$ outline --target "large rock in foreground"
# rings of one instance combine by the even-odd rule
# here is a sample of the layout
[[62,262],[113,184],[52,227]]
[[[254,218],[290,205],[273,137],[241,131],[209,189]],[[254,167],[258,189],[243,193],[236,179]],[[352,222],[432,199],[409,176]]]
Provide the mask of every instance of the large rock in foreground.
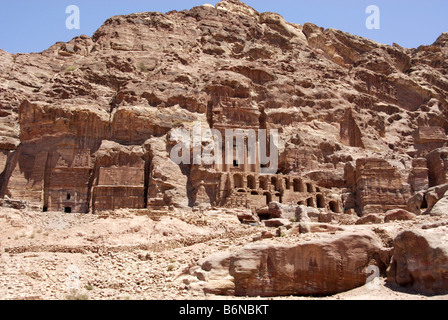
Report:
[[385,271],[386,266],[381,260],[383,250],[381,243],[373,232],[366,231],[353,234],[345,232],[340,234],[294,245],[274,244],[253,244],[245,247],[235,254],[225,253],[218,253],[207,258],[202,263],[202,269],[199,273],[206,282],[205,289],[206,293],[242,296],[264,296],[311,295],[330,295],[350,290],[365,285],[369,274],[365,270],[370,266],[376,266]]
[[446,228],[442,228],[445,230],[420,230],[404,231],[397,236],[394,241],[394,254],[389,268],[387,272],[388,282],[397,284],[404,287],[409,287],[423,294],[440,294],[448,292],[448,238],[446,234]]

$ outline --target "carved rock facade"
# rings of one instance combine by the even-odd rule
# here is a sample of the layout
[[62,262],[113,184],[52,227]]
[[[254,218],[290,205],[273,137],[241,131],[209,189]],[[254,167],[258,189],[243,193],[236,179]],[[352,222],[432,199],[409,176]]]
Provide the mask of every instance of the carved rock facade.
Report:
[[[67,43],[58,43],[41,53],[13,55],[0,50],[0,197],[28,202],[41,210],[84,212],[125,208],[211,206],[261,208],[273,200],[286,204],[305,205],[337,212],[356,212],[360,215],[385,212],[391,209],[407,207],[408,199],[431,187],[446,182],[445,148],[447,131],[448,53],[445,33],[432,45],[412,49],[384,45],[333,29],[324,30],[310,23],[303,25],[288,23],[279,14],[261,13],[237,0],[224,0],[215,6],[207,5],[179,12],[134,14],[110,18],[92,37],[80,36]],[[271,175],[261,175],[259,164],[236,163],[227,167],[176,165],[169,156],[173,146],[170,136],[175,128],[189,128],[196,121],[205,128],[223,131],[230,129],[279,130],[279,169]]]

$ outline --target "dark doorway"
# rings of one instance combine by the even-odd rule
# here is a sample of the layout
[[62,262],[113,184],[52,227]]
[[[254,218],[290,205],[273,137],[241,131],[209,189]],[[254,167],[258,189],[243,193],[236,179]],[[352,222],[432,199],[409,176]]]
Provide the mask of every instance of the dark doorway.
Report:
[[424,195],[423,199],[420,209],[428,209],[428,204],[426,200],[426,198]]
[[67,200],[70,200],[71,198],[71,197],[70,193],[67,193]]
[[337,207],[337,203],[333,201],[332,201],[330,202],[329,203],[329,207],[331,211],[337,213],[338,211]]
[[72,208],[70,207],[65,207],[64,212],[67,213],[71,213],[72,212]]
[[48,210],[47,206],[44,206],[43,208],[43,212],[47,212]]

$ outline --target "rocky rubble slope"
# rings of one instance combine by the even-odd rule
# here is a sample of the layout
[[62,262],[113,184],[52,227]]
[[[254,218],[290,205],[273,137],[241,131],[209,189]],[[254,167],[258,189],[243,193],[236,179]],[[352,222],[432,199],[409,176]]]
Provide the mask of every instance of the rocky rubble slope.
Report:
[[0,287],[0,299],[121,299],[239,299],[270,298],[283,299],[447,299],[446,274],[448,220],[427,215],[408,220],[363,225],[333,220],[327,223],[317,222],[313,218],[308,222],[290,222],[280,227],[252,226],[240,223],[238,216],[251,213],[225,209],[189,212],[184,211],[168,212],[144,210],[121,210],[95,215],[68,214],[55,212],[41,213],[26,209],[0,208],[0,280],[4,285]]

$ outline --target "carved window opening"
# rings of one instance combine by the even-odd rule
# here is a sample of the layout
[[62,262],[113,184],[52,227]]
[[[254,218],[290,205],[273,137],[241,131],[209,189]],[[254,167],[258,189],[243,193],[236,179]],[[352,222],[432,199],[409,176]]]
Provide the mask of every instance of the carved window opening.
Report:
[[255,178],[252,176],[248,176],[247,179],[247,187],[250,189],[256,189]]
[[259,185],[261,189],[266,190],[267,190],[267,186],[266,179],[261,177],[259,179]]
[[325,208],[325,204],[323,195],[319,194],[318,194],[316,198],[317,202],[317,207],[320,208]]
[[286,178],[285,181],[286,190],[290,190],[291,186],[290,179]]
[[278,187],[278,181],[276,177],[272,177],[271,180],[271,184],[274,188],[277,192],[279,188]]
[[303,185],[301,181],[297,179],[294,179],[293,184],[294,192],[304,192],[303,187]]
[[312,198],[308,198],[307,201],[307,206],[310,207],[315,207],[314,199]]
[[238,174],[234,176],[234,187],[237,188],[244,188],[243,183],[243,179],[241,175]]
[[308,183],[306,184],[307,192],[310,193],[314,192],[313,187],[311,183]]
[[275,196],[279,198],[279,203],[283,203],[283,198],[281,193],[276,193]]
[[337,204],[335,201],[330,201],[329,203],[329,207],[332,212],[337,213],[338,213],[338,209]]

